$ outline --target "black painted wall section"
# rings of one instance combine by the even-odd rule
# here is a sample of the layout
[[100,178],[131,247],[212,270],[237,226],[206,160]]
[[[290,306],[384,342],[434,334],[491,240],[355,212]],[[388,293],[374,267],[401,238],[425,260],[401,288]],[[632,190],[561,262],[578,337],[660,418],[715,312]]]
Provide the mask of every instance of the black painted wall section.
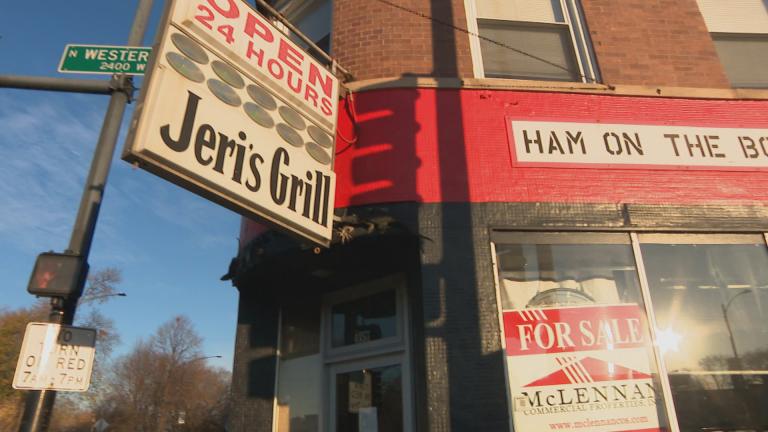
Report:
[[[437,204],[401,203],[383,206],[350,208],[348,212],[363,215],[385,215],[399,227],[390,234],[365,236],[318,254],[297,247],[292,253],[281,246],[279,259],[290,267],[282,268],[265,261],[257,268],[246,269],[237,279],[241,294],[233,382],[234,411],[232,421],[233,431],[271,431],[278,297],[306,296],[308,301],[320,301],[322,293],[395,271],[403,271],[408,275],[411,318],[413,389],[416,431],[509,431],[509,420],[495,285],[490,246],[492,230],[592,231],[764,232],[768,230],[768,206],[699,206],[541,203]],[[317,269],[338,273],[329,279],[319,280],[310,275]],[[261,254],[268,257],[271,248],[260,245]]]

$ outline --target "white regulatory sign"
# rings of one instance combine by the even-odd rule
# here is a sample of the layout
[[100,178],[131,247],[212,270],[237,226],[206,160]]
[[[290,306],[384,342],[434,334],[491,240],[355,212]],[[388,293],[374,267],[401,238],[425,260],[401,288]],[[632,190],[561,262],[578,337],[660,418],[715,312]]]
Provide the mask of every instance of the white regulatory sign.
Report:
[[27,325],[25,334],[14,377],[13,385],[14,389],[31,390],[85,391],[89,388],[95,353],[96,330],[92,329],[66,326],[57,324],[32,322]]

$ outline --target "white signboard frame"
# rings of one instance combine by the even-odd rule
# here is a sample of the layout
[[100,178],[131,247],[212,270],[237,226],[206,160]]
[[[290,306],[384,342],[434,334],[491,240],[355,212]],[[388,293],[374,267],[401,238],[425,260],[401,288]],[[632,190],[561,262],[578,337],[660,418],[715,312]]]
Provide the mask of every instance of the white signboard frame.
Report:
[[96,330],[49,323],[32,322],[27,325],[13,381],[13,388],[23,390],[50,390],[80,392],[86,391],[89,387],[95,356]]
[[711,127],[679,125],[619,124],[596,122],[533,121],[508,118],[507,123],[510,149],[514,164],[522,166],[543,166],[579,168],[656,169],[761,170],[768,169],[768,129]]
[[124,159],[215,202],[321,245],[330,245],[336,182],[333,168],[338,98],[338,79],[242,0],[172,0],[167,7],[162,31],[154,47],[149,69],[134,115],[123,155]]

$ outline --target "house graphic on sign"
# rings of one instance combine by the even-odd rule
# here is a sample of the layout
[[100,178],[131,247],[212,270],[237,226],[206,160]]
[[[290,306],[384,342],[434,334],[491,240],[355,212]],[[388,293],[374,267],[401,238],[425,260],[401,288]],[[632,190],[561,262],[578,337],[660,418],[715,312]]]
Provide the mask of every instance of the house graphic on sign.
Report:
[[610,381],[621,381],[628,380],[649,379],[652,377],[647,373],[641,372],[615,363],[591,357],[578,358],[574,356],[562,356],[555,359],[560,366],[558,370],[527,384],[523,387],[559,386],[573,384],[583,384]]

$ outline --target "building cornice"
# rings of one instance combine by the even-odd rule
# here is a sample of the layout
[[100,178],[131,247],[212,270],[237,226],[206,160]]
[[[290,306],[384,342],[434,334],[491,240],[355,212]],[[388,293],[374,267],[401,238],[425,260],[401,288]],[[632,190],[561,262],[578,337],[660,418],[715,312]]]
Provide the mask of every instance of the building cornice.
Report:
[[467,89],[476,90],[509,90],[570,93],[671,98],[713,99],[738,100],[768,100],[768,89],[699,88],[689,87],[660,86],[618,85],[595,84],[568,82],[525,80],[499,79],[414,77],[393,77],[349,82],[344,84],[346,91],[355,93],[382,89],[413,88]]

